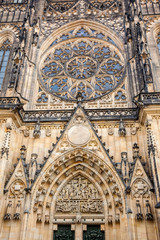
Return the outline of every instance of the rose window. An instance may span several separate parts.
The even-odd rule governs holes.
[[[43,58],[43,59],[40,65],[39,76],[41,82],[42,88],[44,88],[50,93],[59,97],[63,98],[67,100],[76,100],[77,94],[81,93],[83,100],[93,99],[99,97],[112,91],[123,81],[125,69],[124,66],[124,61],[122,55],[116,45],[110,39],[110,42],[106,41],[103,39],[93,38],[89,38],[87,34],[84,35],[83,40],[78,31],[76,37],[68,39],[64,39],[63,37],[62,41],[58,43],[55,41]]]

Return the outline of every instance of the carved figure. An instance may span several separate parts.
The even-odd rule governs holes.
[[[31,156],[31,161],[29,167],[29,180],[31,184],[33,181],[34,181],[37,168],[37,161],[36,160],[38,155],[33,153]]]
[[[82,213],[102,213],[103,211],[103,206],[101,198],[97,190],[93,184],[82,176],[78,176],[69,182],[61,191],[57,199],[56,206],[56,211],[59,212],[67,213],[68,212],[79,213],[79,211]]]
[[[122,157],[121,162],[121,169],[124,181],[126,182],[124,183],[128,183],[129,179],[129,171],[130,167],[129,169],[129,163],[127,157],[127,153],[126,152],[122,152],[121,155],[121,159]]]
[[[39,138],[41,134],[40,120],[38,118],[38,120],[35,126],[33,134],[34,138]]]
[[[119,128],[119,132],[118,130],[119,136],[125,136],[126,134],[126,130],[122,119],[120,119]]]

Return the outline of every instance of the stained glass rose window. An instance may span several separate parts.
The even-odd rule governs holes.
[[[51,45],[41,64],[40,63],[39,78],[40,78],[42,87],[46,89],[50,93],[59,97],[63,98],[67,100],[75,100],[78,93],[81,92],[83,99],[93,99],[99,97],[112,91],[118,86],[123,79],[125,70],[124,61],[122,55],[114,42],[109,38],[104,40],[104,35],[99,33],[95,33],[91,36],[84,28],[80,28],[73,36],[69,35],[64,35],[59,39],[54,41]]]

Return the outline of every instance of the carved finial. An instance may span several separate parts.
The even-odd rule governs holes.
[[[133,149],[133,158],[135,161],[138,157],[139,159],[139,147],[136,142],[135,144],[134,142]]]
[[[122,119],[120,119],[119,128],[119,132],[118,130],[119,136],[125,136],[126,134],[126,130]]]
[[[20,150],[20,159],[25,160],[26,150],[25,144],[24,146],[23,144]]]
[[[41,134],[40,128],[41,129],[40,125],[40,121],[39,118],[36,124],[34,129],[33,136],[35,138],[39,138]]]

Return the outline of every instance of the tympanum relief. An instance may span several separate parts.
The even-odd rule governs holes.
[[[103,203],[100,195],[98,191],[94,185],[87,179],[84,177],[79,175],[65,185],[60,192],[57,199],[56,206],[56,212],[59,213],[79,213],[77,212],[86,213],[103,213]]]

